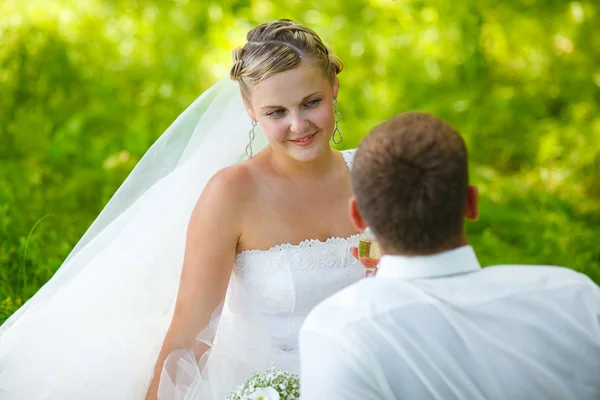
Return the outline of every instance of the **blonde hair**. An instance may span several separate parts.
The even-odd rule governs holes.
[[[260,25],[249,31],[246,38],[247,42],[244,46],[233,51],[233,65],[230,72],[231,79],[237,81],[243,94],[249,99],[250,90],[260,82],[277,73],[297,67],[303,60],[322,70],[325,76],[332,82],[335,76],[343,70],[343,63],[339,58],[332,54],[315,32],[306,26],[287,19],[282,19]]]

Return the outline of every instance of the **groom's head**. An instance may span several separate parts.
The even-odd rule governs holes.
[[[455,248],[466,243],[464,232],[464,218],[477,218],[477,190],[468,184],[467,150],[461,135],[441,119],[422,112],[408,112],[396,116],[375,127],[361,143],[355,157],[352,172],[352,185],[355,197],[350,203],[350,210],[353,219],[358,228],[370,227],[386,254],[425,255]]]

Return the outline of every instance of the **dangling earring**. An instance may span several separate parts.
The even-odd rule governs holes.
[[[252,119],[252,127],[249,133],[249,142],[247,146],[246,147],[246,153],[248,157],[248,158],[252,158],[253,154],[252,145],[252,143],[255,137],[255,128],[257,125],[257,121],[254,119]]]
[[[333,102],[334,108],[334,112],[336,116],[335,122],[335,126],[332,138],[333,143],[337,144],[341,144],[343,140],[343,137],[341,132],[339,128],[339,122],[341,119],[341,115],[339,111],[337,110],[337,106],[338,102],[337,97],[334,97]],[[339,140],[336,140],[336,132],[339,136]]]

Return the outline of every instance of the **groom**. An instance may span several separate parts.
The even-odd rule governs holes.
[[[375,277],[362,280],[325,300],[307,318],[300,333],[301,391],[302,399],[362,399],[441,399],[446,400],[495,399],[538,399],[583,400],[600,399],[600,289],[586,276],[565,268],[546,266],[496,266],[482,269],[464,231],[464,218],[475,219],[478,213],[476,188],[468,184],[467,153],[462,137],[445,122],[426,113],[410,112],[396,116],[377,127],[362,141],[354,160],[352,182],[355,198],[350,201],[351,216],[359,230],[369,226],[374,233],[384,253]]]

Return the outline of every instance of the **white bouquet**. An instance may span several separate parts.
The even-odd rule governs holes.
[[[225,400],[295,400],[299,399],[299,390],[300,388],[298,375],[292,374],[278,369],[273,366],[265,370],[256,371],[241,385],[229,392]]]

